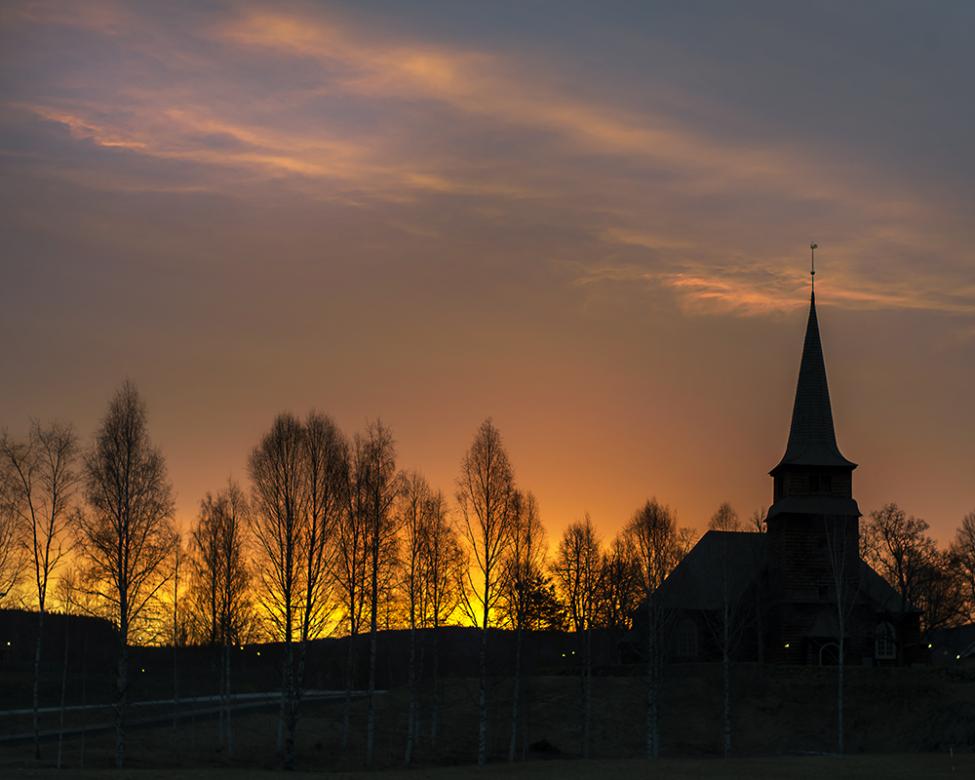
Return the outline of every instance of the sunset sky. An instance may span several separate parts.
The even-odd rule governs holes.
[[[609,538],[650,495],[673,506],[681,524],[703,528],[719,502],[729,499],[743,516],[771,501],[770,469],[784,452],[808,304],[808,243],[817,240],[817,299],[840,448],[859,465],[853,489],[864,513],[892,500],[927,520],[942,541],[975,506],[975,102],[975,5],[968,3],[399,3],[4,2],[0,11],[0,425],[21,435],[30,416],[71,420],[87,443],[118,384],[131,377],[148,402],[151,433],[167,458],[184,529],[203,495],[233,477],[245,482],[247,454],[279,410],[328,412],[349,435],[380,415],[397,437],[400,461],[452,495],[462,456],[481,420],[490,415],[503,434],[521,487],[534,491],[552,538],[586,511]]]

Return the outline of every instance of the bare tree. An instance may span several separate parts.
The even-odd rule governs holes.
[[[367,426],[365,435],[356,435],[353,458],[356,477],[359,510],[364,512],[367,550],[367,574],[369,581],[370,640],[367,701],[366,766],[371,769],[374,761],[376,708],[375,699],[379,608],[384,569],[388,568],[393,556],[392,549],[395,543],[396,525],[392,509],[401,487],[395,464],[395,445],[390,430],[378,420]]]
[[[307,473],[305,466],[305,431],[298,419],[289,414],[280,414],[251,455],[249,466],[253,487],[253,512],[251,516],[251,528],[258,547],[259,558],[257,567],[261,588],[259,599],[275,637],[283,643],[282,672],[282,693],[278,733],[279,748],[285,768],[293,768],[295,740],[298,713],[299,685],[294,644],[300,633],[303,579],[300,546],[306,535]]]
[[[912,608],[919,594],[930,563],[936,551],[934,540],[927,534],[928,524],[922,519],[909,516],[894,503],[889,503],[879,510],[871,513],[861,536],[864,557],[888,582],[898,592],[899,602],[898,608],[902,617]],[[898,642],[898,655],[902,656],[903,646]]]
[[[78,515],[79,539],[82,556],[87,565],[87,589],[99,602],[118,630],[118,655],[116,693],[116,766],[122,768],[125,756],[125,720],[128,691],[128,651],[130,638],[148,616],[149,608],[168,579],[164,564],[174,545],[174,532],[172,527],[173,499],[163,457],[149,440],[145,406],[133,384],[127,381],[116,394],[84,460],[85,496],[88,510]]]
[[[500,612],[516,633],[510,735],[508,757],[509,763],[515,760],[520,725],[522,690],[522,652],[524,631],[532,629],[533,607],[533,584],[542,573],[545,563],[545,540],[536,500],[531,492],[524,495],[517,493],[509,544],[503,558],[499,587],[502,596],[499,604]]]
[[[6,464],[0,458],[0,606],[7,604],[16,592],[23,578],[26,561],[24,556],[23,529],[14,498],[15,493],[12,479]]]
[[[737,513],[729,502],[723,502],[719,507],[711,518],[708,526],[709,530],[728,531],[738,531],[742,530],[742,524]]]
[[[646,753],[648,758],[657,758],[659,754],[659,697],[664,651],[664,638],[670,615],[656,592],[682,556],[689,537],[677,530],[675,519],[670,509],[653,499],[639,509],[627,527],[627,532],[632,542],[640,573],[647,627],[646,641],[647,687]]]
[[[181,610],[183,603],[183,593],[181,587],[181,574],[184,575],[182,584],[185,588],[185,562],[184,547],[182,537],[177,533],[174,537],[171,579],[172,586],[171,607],[172,618],[170,638],[172,650],[173,678],[173,718],[172,725],[174,736],[178,727],[180,703],[179,699],[179,677],[178,650],[180,646],[186,642],[185,620]]]
[[[231,649],[244,641],[252,619],[252,601],[249,590],[251,580],[245,553],[245,531],[249,513],[249,505],[243,492],[236,482],[228,480],[227,486],[215,496],[208,493],[201,502],[200,514],[190,536],[190,559],[192,604],[197,613],[194,620],[200,640],[221,651],[219,686],[221,701],[220,736],[229,756],[233,754],[233,735],[231,725]]]
[[[749,531],[761,533],[765,533],[767,529],[766,521],[767,511],[765,507],[760,507],[752,512],[749,518],[748,529]]]
[[[602,574],[600,592],[598,599],[596,623],[617,633],[631,629],[633,614],[639,605],[641,592],[640,573],[636,560],[631,537],[624,532],[615,537],[604,554],[601,564]]]
[[[601,555],[599,543],[588,512],[583,521],[570,524],[563,534],[552,568],[558,588],[569,617],[571,626],[577,637],[582,661],[580,668],[582,687],[582,738],[583,756],[588,759],[590,750],[591,694],[592,659],[591,638],[601,577]]]
[[[964,595],[966,618],[970,620],[975,620],[975,510],[966,515],[957,531],[950,548],[953,568],[957,573],[961,583],[961,588]]]
[[[37,629],[34,658],[32,698],[34,744],[35,758],[40,758],[40,744],[38,718],[40,674],[44,618],[46,614],[48,589],[52,576],[70,546],[69,529],[73,503],[79,479],[76,468],[77,454],[77,440],[71,426],[59,423],[44,427],[36,419],[31,425],[26,443],[13,442],[5,433],[0,439],[0,454],[11,477],[11,495],[12,505],[27,533],[27,556],[33,567],[34,594],[37,608]]]
[[[454,611],[459,601],[459,585],[465,560],[459,543],[456,529],[450,522],[446,499],[439,490],[430,496],[426,514],[428,522],[424,529],[425,536],[421,550],[421,581],[423,586],[421,606],[422,624],[433,630],[433,640],[431,668],[432,686],[430,725],[430,743],[435,747],[437,743],[440,710],[439,647],[440,627]]]
[[[838,658],[837,665],[837,722],[836,745],[838,754],[843,754],[845,747],[845,728],[844,723],[845,701],[845,668],[846,638],[848,618],[855,606],[860,585],[861,571],[857,527],[849,522],[847,518],[825,516],[824,528],[833,587],[833,593],[836,618]]]
[[[399,512],[400,516],[399,523],[403,535],[402,578],[408,627],[410,632],[408,668],[408,687],[409,695],[406,744],[404,762],[408,767],[412,762],[417,730],[418,696],[417,685],[418,677],[417,628],[422,622],[423,603],[425,592],[423,574],[424,550],[429,534],[428,528],[431,522],[431,491],[425,479],[418,472],[412,472],[404,476]]]
[[[964,623],[967,615],[966,589],[961,568],[958,564],[958,560],[950,548],[946,550],[935,549],[931,552],[921,572],[915,598],[915,606],[921,610],[921,626],[923,633]]]
[[[347,468],[345,493],[347,505],[339,520],[338,537],[338,557],[335,572],[336,585],[339,592],[348,634],[347,643],[346,686],[343,721],[343,749],[347,748],[350,730],[351,697],[356,675],[356,639],[361,630],[367,604],[366,574],[368,551],[368,528],[366,471],[360,468],[358,446],[355,447]]]
[[[457,497],[464,523],[463,531],[479,577],[476,582],[470,568],[466,574],[463,605],[475,623],[480,622],[481,636],[479,667],[480,671],[479,700],[478,765],[486,764],[488,752],[488,721],[487,640],[492,611],[501,593],[496,586],[500,573],[500,565],[510,540],[516,507],[512,469],[499,432],[489,418],[483,422],[463,460],[458,484]]]

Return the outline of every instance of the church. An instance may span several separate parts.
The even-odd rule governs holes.
[[[842,454],[836,440],[813,286],[787,447],[779,463],[769,472],[773,482],[773,502],[766,516],[766,533],[708,531],[670,574],[653,597],[658,608],[665,616],[667,654],[671,660],[684,662],[720,660],[726,647],[731,658],[741,661],[817,665],[835,664],[841,649],[846,663],[877,665],[907,664],[927,658],[920,641],[919,611],[902,602],[897,592],[861,558],[859,524],[861,514],[853,493],[853,472],[858,466]],[[647,624],[637,613],[637,633]]]

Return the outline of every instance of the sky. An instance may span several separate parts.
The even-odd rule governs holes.
[[[519,486],[535,493],[552,540],[587,511],[607,541],[652,495],[673,507],[681,524],[702,529],[720,502],[729,500],[744,517],[771,501],[770,469],[784,452],[808,306],[808,244],[817,241],[817,302],[840,448],[857,464],[854,492],[864,513],[895,500],[946,542],[975,503],[975,222],[975,103],[973,97],[975,6],[965,2],[916,3],[524,2],[478,3],[14,2],[0,9],[0,425],[20,435],[31,417],[70,420],[87,443],[122,380],[133,379],[148,404],[150,433],[167,458],[181,528],[190,527],[202,497],[232,477],[247,484],[246,457],[279,411],[328,413],[350,435],[380,416],[395,433],[400,463],[453,495],[462,457],[482,419],[490,416],[503,434]]]

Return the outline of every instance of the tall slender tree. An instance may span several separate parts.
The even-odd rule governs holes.
[[[658,596],[657,590],[679,561],[689,540],[688,536],[678,531],[674,517],[669,508],[652,499],[639,509],[627,527],[627,533],[631,539],[641,579],[646,623],[647,696],[646,753],[648,758],[658,758],[660,748],[659,720],[661,675],[664,658],[664,640],[671,614]]]
[[[970,621],[975,619],[975,511],[969,513],[963,518],[949,549],[953,568],[956,572],[960,582],[964,603],[965,618]]]
[[[458,605],[460,594],[460,584],[466,560],[461,549],[456,528],[451,524],[446,498],[438,491],[430,496],[426,514],[428,521],[421,550],[421,580],[423,585],[422,614],[423,625],[432,629],[431,689],[430,738],[431,746],[436,747],[439,727],[441,690],[439,670],[440,629]]]
[[[457,498],[464,524],[463,531],[474,564],[465,575],[464,603],[467,613],[482,630],[479,656],[478,741],[477,761],[482,767],[488,760],[488,683],[487,666],[488,630],[491,624],[491,613],[501,594],[497,584],[502,560],[510,541],[516,511],[515,490],[512,469],[498,430],[489,419],[482,423],[462,463],[457,492]]]
[[[418,672],[417,629],[422,623],[424,595],[424,549],[429,533],[428,529],[431,522],[431,491],[425,479],[417,471],[404,475],[399,511],[399,524],[402,534],[402,574],[401,579],[409,634],[407,735],[404,762],[408,766],[412,763],[417,733],[418,703]]]
[[[173,497],[162,454],[151,442],[148,433],[146,408],[134,385],[127,380],[115,395],[96,435],[94,445],[84,458],[84,488],[87,510],[78,515],[80,549],[87,568],[87,589],[117,627],[118,647],[115,712],[116,718],[116,766],[122,768],[125,758],[125,719],[128,701],[128,654],[130,638],[150,616],[152,604],[169,578],[164,563],[171,553],[176,538],[172,525]]]
[[[583,521],[569,524],[562,536],[553,566],[553,572],[573,630],[577,636],[580,658],[582,740],[583,756],[589,758],[591,743],[592,631],[601,579],[601,557],[600,544],[590,517],[587,512]]]
[[[521,731],[523,693],[522,689],[523,643],[524,632],[533,628],[535,584],[542,575],[545,563],[545,540],[536,500],[532,493],[523,494],[519,492],[515,496],[515,507],[509,544],[503,558],[501,575],[499,583],[501,593],[500,610],[505,621],[516,632],[510,734],[508,754],[509,763],[515,760],[519,735]]]
[[[278,732],[278,746],[284,768],[293,769],[298,710],[299,684],[294,645],[300,631],[303,577],[300,546],[306,535],[307,475],[305,465],[305,430],[299,420],[290,414],[281,414],[274,421],[271,428],[251,454],[249,467],[253,488],[253,512],[251,516],[251,528],[259,553],[258,566],[260,586],[260,601],[273,633],[282,643],[282,691]]]
[[[367,703],[366,766],[370,769],[374,763],[376,710],[375,701],[380,598],[385,572],[394,558],[396,527],[393,506],[400,491],[400,482],[395,463],[395,445],[391,432],[380,420],[369,424],[364,435],[357,435],[354,447],[354,465],[358,490],[363,492],[358,506],[365,514],[369,600],[370,634]]]
[[[36,419],[31,425],[26,443],[16,443],[5,434],[0,439],[0,454],[11,477],[11,503],[26,532],[27,558],[31,562],[37,614],[32,693],[32,716],[35,758],[40,758],[39,712],[39,689],[44,621],[46,615],[48,590],[55,571],[70,547],[70,521],[73,516],[72,508],[79,480],[77,468],[77,439],[71,426],[57,422],[44,428]]]

